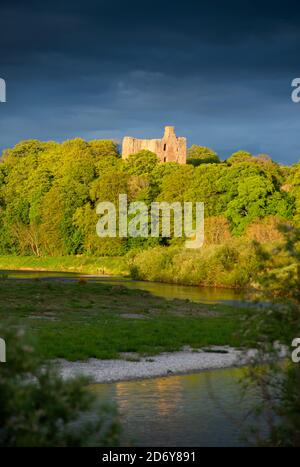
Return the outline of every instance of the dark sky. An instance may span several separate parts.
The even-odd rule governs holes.
[[[221,1],[163,0],[144,1],[118,0],[28,1],[0,0],[0,77],[5,79],[7,84],[7,104],[0,103],[0,149],[11,146],[23,139],[62,140],[79,136],[86,139],[109,138],[120,140],[125,135],[149,138],[162,136],[164,124],[175,124],[177,135],[188,137],[188,144],[209,145],[224,158],[240,148],[255,153],[267,153],[281,163],[292,163],[300,159],[300,105],[291,101],[291,81],[300,75],[300,8],[298,1]]]

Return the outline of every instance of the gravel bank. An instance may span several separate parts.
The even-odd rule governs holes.
[[[90,359],[84,362],[80,361],[75,362],[71,362],[64,360],[57,361],[62,376],[66,378],[73,377],[80,374],[91,377],[98,383],[147,378],[170,375],[171,374],[180,374],[210,369],[222,368],[240,365],[243,363],[243,355],[241,351],[225,346],[227,347],[215,347],[205,350],[192,351],[190,348],[182,351],[169,353],[163,353],[157,356],[140,358],[139,361],[129,361],[130,356],[126,355],[127,359],[107,360]]]

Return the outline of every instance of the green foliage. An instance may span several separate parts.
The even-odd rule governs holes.
[[[252,155],[252,154],[248,152],[243,150],[240,150],[234,153],[226,160],[227,164],[231,165],[242,162],[247,162],[251,161]]]
[[[242,242],[236,241],[217,246],[203,248],[198,250],[189,250],[184,248],[174,247],[157,247],[150,250],[137,253],[131,258],[130,265],[131,274],[135,279],[175,283],[188,285],[211,286],[215,287],[220,286],[237,288],[250,286],[257,272],[259,266],[259,262],[256,257],[255,252],[251,242]]]
[[[100,407],[96,403],[96,399],[86,387],[88,380],[81,378],[64,381],[53,367],[40,363],[33,350],[32,346],[28,343],[21,330],[17,330],[14,326],[0,327],[0,336],[5,339],[7,348],[7,363],[1,364],[0,379],[0,447],[11,447],[30,446],[39,447],[90,446],[104,446],[119,445],[119,427],[114,412],[108,407]]]
[[[126,169],[130,174],[139,175],[149,175],[155,168],[158,165],[159,161],[158,157],[152,152],[148,150],[142,150],[129,156],[126,162]]]
[[[216,152],[211,149],[207,147],[195,145],[193,145],[188,149],[187,156],[187,163],[192,165],[196,167],[197,166],[201,164],[214,163],[219,163],[221,162]]]
[[[224,214],[227,201],[222,199],[226,196],[227,190],[230,189],[230,185],[224,186],[223,178],[226,176],[226,166],[222,164],[214,164],[204,165],[204,164],[194,169],[193,175],[190,182],[187,187],[184,196],[185,201],[199,202],[200,201],[205,203],[205,215],[208,216]]]
[[[169,174],[165,174],[165,175],[161,181],[160,188],[160,192],[157,198],[158,201],[162,201],[173,202],[178,201],[183,202],[185,198],[185,194],[189,187],[192,181],[193,177],[193,167],[189,165],[177,165],[175,169],[175,167],[170,170]]]
[[[258,175],[253,175],[239,181],[237,186],[238,194],[233,200],[228,203],[227,207],[226,214],[233,227],[233,233],[240,234],[244,232],[246,226],[251,223],[254,219],[261,218],[270,215],[277,215],[288,218],[291,217],[291,211],[287,197],[285,193],[276,192],[274,184],[269,180]]]
[[[28,270],[39,271],[44,270],[69,273],[67,272],[89,274],[100,274],[125,276],[129,274],[127,263],[125,257],[112,257],[108,258],[102,257],[94,257],[85,255],[56,257],[54,256],[45,256],[41,257],[35,256],[0,256],[0,269],[5,270]]]
[[[216,153],[209,148],[193,145],[189,150],[188,159],[191,163],[184,165],[173,163],[160,163],[156,155],[149,151],[143,150],[122,161],[117,146],[113,141],[101,140],[87,141],[78,138],[61,143],[30,140],[17,144],[14,148],[5,150],[0,165],[0,254],[35,255],[39,256],[50,255],[56,256],[78,254],[109,256],[122,255],[131,250],[144,249],[163,243],[175,244],[169,240],[121,239],[98,239],[95,228],[97,222],[96,207],[99,201],[111,201],[117,204],[119,194],[127,194],[128,202],[143,201],[149,204],[154,201],[205,202],[205,216],[229,222],[230,230],[229,235],[243,235],[249,225],[268,216],[277,216],[298,223],[300,218],[300,179],[298,165],[290,169],[279,166],[266,155],[253,156],[245,151],[239,151],[231,156],[225,163],[221,163]]]
[[[93,156],[94,156],[102,160],[104,156],[107,157],[112,158],[120,157],[119,151],[118,150],[117,143],[114,142],[109,140],[93,140],[89,142],[89,145],[92,151]]]
[[[263,416],[267,420],[269,432],[267,436],[262,436],[258,429],[256,433],[259,444],[275,446],[300,446],[300,395],[299,391],[300,375],[300,365],[291,362],[292,342],[295,338],[300,336],[300,230],[289,226],[281,226],[285,241],[272,250],[257,245],[257,254],[260,264],[257,280],[261,287],[259,299],[265,301],[265,306],[257,309],[248,314],[242,327],[242,338],[259,351],[248,371],[246,382],[257,389],[262,402],[253,408],[256,414]],[[281,360],[282,345],[288,350],[287,360],[284,364]]]
[[[46,143],[35,141],[25,141],[4,152],[1,166],[0,189],[0,199],[2,203],[0,227],[3,234],[0,244],[0,252],[5,253],[34,254],[39,255],[75,254],[83,252],[85,240],[82,235],[82,229],[75,224],[74,219],[76,211],[87,203],[93,203],[90,197],[90,192],[93,182],[99,178],[104,173],[108,173],[116,160],[115,167],[118,165],[119,157],[116,144],[110,141],[91,141],[90,143],[78,138],[61,144],[52,142]]]
[[[300,166],[299,162],[293,166],[288,173],[284,183],[283,188],[293,197],[295,205],[294,220],[295,226],[300,227]]]

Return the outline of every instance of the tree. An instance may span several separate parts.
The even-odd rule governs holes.
[[[109,157],[113,157],[120,158],[120,155],[117,143],[113,141],[109,140],[93,140],[89,142],[89,146],[91,150],[93,156],[97,158]]]
[[[288,192],[293,199],[295,204],[295,208],[294,223],[298,228],[300,225],[300,164],[299,162],[292,166],[290,173],[289,173],[286,181],[287,183],[281,188],[284,188],[284,191]]]
[[[161,189],[160,193],[157,198],[157,201],[162,201],[173,202],[178,201],[183,202],[185,198],[185,194],[191,183],[193,176],[193,167],[189,165],[180,165],[178,163],[176,169],[165,175],[161,181]]]
[[[202,164],[195,168],[190,181],[188,181],[187,188],[184,195],[185,201],[198,202],[205,202],[205,216],[209,217],[224,214],[226,207],[226,203],[223,199],[228,190],[228,185],[224,184],[223,179],[226,175],[227,167],[222,164]]]
[[[239,151],[233,153],[226,161],[228,165],[231,165],[236,164],[242,162],[247,162],[251,161],[252,157],[253,157],[251,153],[248,152],[243,150],[239,150]]]
[[[134,246],[137,242],[132,241],[113,243],[95,238],[95,209],[98,201],[111,201],[117,203],[119,194],[126,193],[129,201],[143,201],[149,204],[154,201],[176,201],[205,202],[205,217],[226,216],[233,234],[241,235],[249,224],[271,215],[289,219],[300,224],[300,171],[297,165],[290,169],[278,165],[265,155],[254,156],[244,151],[239,151],[231,156],[226,163],[221,163],[214,151],[208,148],[194,145],[189,150],[189,164],[161,163],[153,152],[144,150],[132,155],[126,160],[121,160],[116,142],[105,140],[86,141],[77,138],[60,143],[30,140],[19,143],[14,148],[5,150],[3,160],[0,165],[0,250],[2,254],[17,254],[34,255],[100,254],[113,253],[118,254]]]
[[[188,149],[187,156],[187,163],[190,164],[194,165],[195,167],[201,164],[214,163],[219,163],[221,162],[216,152],[209,148],[204,146],[193,145]]]
[[[291,208],[285,193],[280,193],[276,192],[275,188],[271,181],[261,176],[256,175],[254,176],[250,176],[238,182],[238,195],[227,205],[226,216],[231,223],[233,232],[238,235],[242,234],[247,226],[255,219],[264,217],[268,215],[279,215],[288,218],[291,216]]]
[[[125,163],[126,163],[126,169],[128,173],[136,175],[150,175],[155,168],[159,164],[159,160],[156,154],[148,150],[142,150],[138,152],[129,156]]]

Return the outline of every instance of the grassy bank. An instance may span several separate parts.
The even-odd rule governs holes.
[[[100,257],[78,256],[47,257],[27,256],[0,256],[0,269],[13,270],[39,270],[63,272],[75,272],[87,274],[97,274],[120,275],[128,275],[129,271],[126,261],[123,257]]]
[[[151,355],[166,351],[176,351],[187,345],[197,348],[209,345],[226,345],[239,346],[241,343],[235,334],[238,327],[238,315],[243,312],[233,307],[222,305],[207,305],[181,300],[166,300],[141,291],[128,289],[120,286],[77,282],[69,283],[48,282],[36,280],[19,281],[11,280],[0,280],[0,317],[3,323],[16,323],[25,326],[36,342],[37,350],[42,358],[65,358],[70,360],[85,359],[91,357],[106,359],[118,357],[122,352],[137,352],[142,355]]]
[[[245,288],[253,285],[257,273],[259,269],[259,263],[253,243],[242,239],[232,239],[230,242],[219,245],[208,246],[198,249],[190,249],[174,247],[158,247],[140,252],[130,257],[129,264],[131,275],[134,279],[164,282],[186,285],[192,285],[214,287]]]
[[[70,256],[56,257],[14,256],[0,256],[0,269],[25,269],[55,271],[74,272],[89,274],[129,275],[134,279],[188,285],[212,287],[246,288],[254,285],[256,275],[259,270],[259,263],[253,243],[244,239],[237,238],[220,245],[205,246],[196,250],[173,246],[167,247],[157,247],[145,250],[131,252],[125,256],[113,257]]]

